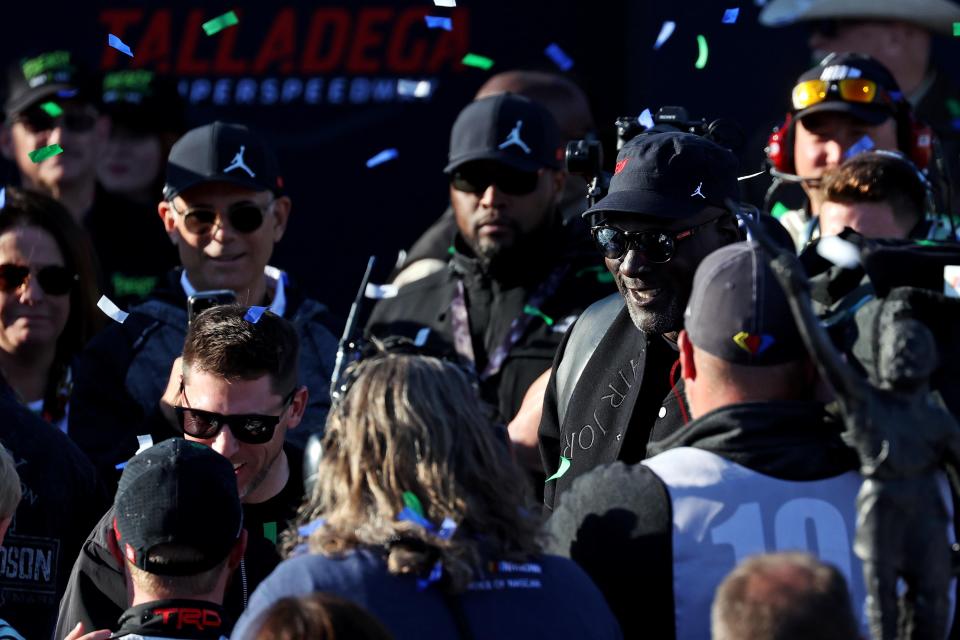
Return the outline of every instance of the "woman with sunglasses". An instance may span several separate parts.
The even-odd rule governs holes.
[[[72,384],[70,362],[92,334],[99,319],[95,305],[95,278],[86,236],[62,205],[48,196],[8,186],[0,216],[0,370],[24,403],[33,411],[65,432],[69,397]]]
[[[323,444],[324,451],[313,493],[299,514],[300,538],[291,541],[295,555],[283,563],[259,586],[231,636],[240,639],[253,638],[262,614],[280,598],[322,591],[349,600],[373,613],[396,638],[619,638],[621,633],[599,591],[572,561],[539,553],[538,519],[530,510],[530,496],[518,467],[488,421],[469,374],[456,365],[430,357],[392,353],[361,361],[347,376],[351,381],[342,399],[332,407]]]

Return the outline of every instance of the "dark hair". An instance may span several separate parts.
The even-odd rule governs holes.
[[[183,352],[183,366],[185,371],[191,367],[230,380],[252,380],[269,374],[272,388],[277,395],[286,396],[297,383],[299,350],[299,339],[291,323],[267,310],[255,322],[244,319],[250,307],[238,305],[221,305],[205,310],[192,321],[186,337]]]
[[[58,339],[54,362],[49,375],[44,396],[45,411],[51,409],[59,386],[72,359],[103,324],[103,316],[96,310],[97,286],[96,268],[93,259],[94,251],[87,235],[62,204],[47,195],[16,187],[6,187],[4,205],[0,213],[0,234],[21,227],[33,227],[41,229],[53,237],[64,259],[64,266],[78,275],[78,280],[70,295],[70,313],[65,327]],[[60,419],[61,415],[50,415],[55,420]]]
[[[925,215],[927,197],[926,186],[910,161],[891,153],[866,153],[854,156],[839,166],[825,171],[821,181],[821,187],[825,200],[846,204],[855,204],[864,202],[889,204],[898,223],[911,230]]]
[[[323,593],[314,593],[300,597],[289,597],[278,600],[263,615],[254,640],[392,640],[392,636],[377,618],[356,604],[335,596]]]
[[[807,640],[812,637],[821,640],[854,640],[858,638],[858,629],[845,579],[837,569],[805,553],[790,552],[754,556],[747,559],[733,570],[718,587],[712,609],[712,637],[716,640]]]

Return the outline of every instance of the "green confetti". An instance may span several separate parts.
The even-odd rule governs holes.
[[[479,68],[485,70],[489,70],[494,64],[493,60],[486,57],[471,53],[467,53],[461,61],[463,65]]]
[[[58,144],[53,144],[33,150],[28,154],[33,163],[38,163],[63,152],[63,148]]]
[[[564,475],[568,470],[571,465],[571,460],[565,457],[561,456],[560,459],[560,463],[557,471],[553,475],[546,479],[546,483],[552,480],[558,479]]]
[[[789,208],[781,202],[777,201],[774,205],[771,210],[771,214],[774,218],[779,219],[785,214],[789,211]]]
[[[52,118],[56,118],[62,115],[63,111],[60,106],[53,102],[46,102],[40,105],[40,107],[43,110]]]
[[[418,497],[413,493],[409,491],[405,491],[403,494],[404,505],[417,513],[421,517],[425,518],[425,514],[421,503]]]
[[[958,37],[956,36],[960,36],[960,22],[954,22],[953,25],[953,36]]]
[[[694,67],[699,70],[704,69],[707,63],[709,52],[706,38],[702,35],[697,35],[697,40],[699,52],[697,60]]]
[[[951,115],[956,118],[960,116],[960,101],[954,98],[950,98],[946,101],[946,105]]]
[[[450,245],[447,250],[448,254],[452,256],[453,255],[457,252],[456,251],[454,245]]]
[[[278,534],[276,522],[263,522],[263,534],[266,539],[270,540],[273,544],[277,544],[277,534]]]
[[[229,11],[202,24],[202,28],[209,37],[228,27],[236,25],[238,23],[238,19],[234,11]]]
[[[522,311],[526,314],[536,316],[542,318],[547,325],[551,327],[554,323],[554,320],[550,317],[545,314],[539,309],[530,305],[525,305]]]

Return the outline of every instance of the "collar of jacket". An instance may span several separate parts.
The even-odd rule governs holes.
[[[567,259],[568,243],[560,225],[555,225],[523,240],[523,249],[492,264],[478,258],[459,232],[454,238],[449,266],[454,273],[467,279],[485,277],[508,286],[536,283],[542,281],[562,261]]]
[[[201,640],[216,640],[222,637],[228,637],[233,623],[223,607],[212,602],[183,599],[167,599],[134,606],[124,612],[118,622],[118,630],[110,638],[121,638],[129,634],[148,635],[158,635],[173,638],[185,638]]]
[[[155,289],[144,302],[151,301],[160,301],[182,309],[185,311],[187,307],[187,298],[180,283],[181,274],[183,271],[183,267],[176,267],[167,273],[165,277],[159,281]],[[305,299],[302,292],[291,280],[289,273],[285,285],[286,306],[284,318],[290,319],[294,317]]]
[[[786,480],[805,481],[832,477],[859,467],[857,456],[842,440],[843,425],[829,417],[821,403],[792,401],[736,404],[717,409],[698,418],[676,433],[648,446],[648,457],[676,447],[695,447],[710,451],[731,461],[763,474]]]

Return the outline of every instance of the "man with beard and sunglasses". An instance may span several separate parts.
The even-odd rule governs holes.
[[[677,341],[697,265],[711,252],[740,238],[737,222],[726,203],[738,200],[737,161],[731,152],[702,137],[687,133],[666,132],[639,135],[621,148],[608,194],[584,214],[592,219],[592,234],[620,291],[590,307],[571,328],[557,352],[545,394],[539,432],[540,453],[546,474],[545,505],[552,510],[560,494],[577,478],[597,466],[619,460],[634,464],[644,459],[648,442],[672,433],[690,419],[679,380]]]
[[[138,437],[151,436],[154,442],[173,435],[170,422],[164,415],[159,404],[172,363],[180,353],[188,326],[187,298],[200,291],[231,290],[240,304],[264,306],[294,324],[301,341],[300,378],[311,393],[300,435],[290,438],[301,447],[311,432],[322,432],[329,403],[329,383],[337,346],[327,308],[297,291],[283,271],[268,265],[275,244],[285,234],[292,202],[285,194],[275,155],[260,137],[243,125],[216,122],[188,131],[170,150],[163,199],[157,207],[168,236],[177,248],[182,267],[171,271],[166,279],[143,304],[131,308],[129,317],[122,323],[114,323],[91,341],[76,363],[69,432],[102,473],[106,482],[115,487],[120,472],[115,469],[138,449]]]
[[[507,422],[516,414],[530,384],[547,369],[567,327],[583,309],[612,290],[594,251],[563,222],[558,210],[565,183],[558,128],[553,116],[542,105],[514,94],[505,93],[474,101],[459,114],[451,133],[449,161],[445,171],[450,180],[450,198],[458,230],[451,249],[447,268],[400,287],[395,295],[376,304],[367,331],[376,337],[404,336],[436,352],[447,352],[471,363],[478,377],[483,398],[497,410],[497,419]]]
[[[310,393],[300,377],[303,340],[299,339],[294,324],[259,306],[222,305],[204,311],[192,321],[182,351],[165,381],[166,388],[158,407],[170,433],[209,447],[228,459],[232,465],[244,513],[244,526],[248,533],[248,545],[241,564],[228,585],[224,605],[228,614],[236,620],[246,606],[247,597],[280,560],[275,545],[303,500],[303,481],[300,451],[286,440],[286,434],[300,426],[308,409]],[[127,606],[121,554],[116,550],[112,510],[105,514],[87,539],[73,569],[60,608],[56,638],[64,636],[80,621],[86,630],[111,627]]]

